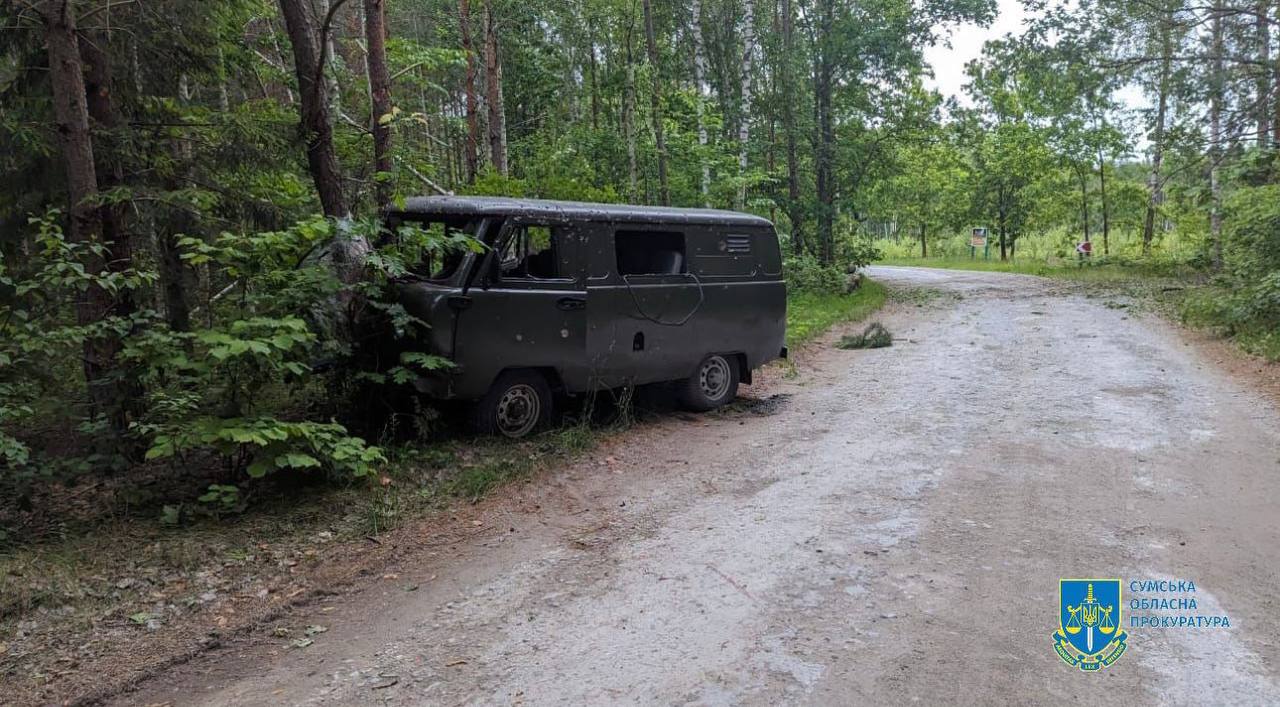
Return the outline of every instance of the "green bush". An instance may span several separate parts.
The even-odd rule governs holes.
[[[839,292],[843,287],[845,280],[845,274],[842,269],[835,265],[822,265],[813,255],[787,257],[784,262],[784,272],[789,291],[822,293],[827,292]]]
[[[52,477],[56,472],[81,470],[84,465],[53,463],[40,457],[20,432],[26,425],[56,420],[81,422],[80,428],[91,432],[105,429],[100,420],[92,418],[76,396],[74,383],[80,379],[85,342],[113,341],[154,321],[153,313],[145,312],[105,316],[97,321],[78,324],[68,304],[86,299],[86,292],[95,287],[113,297],[121,297],[155,281],[155,274],[131,268],[123,271],[94,270],[85,263],[101,262],[106,252],[100,244],[71,242],[62,234],[59,212],[53,209],[41,217],[32,217],[28,223],[35,229],[35,251],[26,258],[21,269],[11,269],[0,251],[0,461],[0,483],[22,487],[37,479]],[[102,465],[116,465],[112,452],[91,451]]]
[[[1227,202],[1226,228],[1224,234],[1224,267],[1214,286],[1188,299],[1184,306],[1184,316],[1190,321],[1219,327],[1228,335],[1236,336],[1248,349],[1272,358],[1280,358],[1280,184],[1238,188]]]
[[[209,449],[234,462],[252,478],[259,478],[280,470],[324,469],[339,476],[357,478],[369,475],[378,464],[387,462],[382,450],[367,445],[362,439],[348,435],[344,426],[335,423],[301,422],[286,422],[273,417],[239,418],[202,417],[186,420],[182,424],[155,434],[147,459],[172,458],[190,450]]]
[[[180,238],[181,258],[215,284],[194,312],[191,330],[173,330],[158,312],[137,306],[128,316],[108,316],[89,325],[77,325],[68,305],[94,286],[117,298],[158,280],[152,271],[97,272],[86,263],[101,262],[102,248],[64,238],[56,211],[33,221],[40,250],[26,259],[22,271],[11,271],[0,258],[0,484],[21,494],[38,480],[127,466],[130,460],[99,453],[100,442],[124,441],[152,464],[170,464],[175,475],[213,460],[232,475],[247,480],[281,472],[321,472],[340,478],[364,478],[386,461],[384,454],[322,411],[341,409],[343,402],[328,398],[327,379],[359,379],[378,386],[403,387],[421,372],[449,365],[445,359],[415,351],[411,343],[381,367],[361,369],[367,363],[350,344],[357,320],[369,320],[392,336],[412,340],[425,328],[390,296],[389,283],[429,252],[480,247],[471,238],[407,226],[392,234],[380,234],[375,221],[339,224],[315,217],[278,231],[222,234],[210,239]],[[64,369],[49,362],[76,362],[85,340],[109,336],[118,346],[114,376],[126,382],[139,398],[121,441],[117,430],[84,412],[79,370]],[[346,237],[383,242],[366,256],[362,276],[349,286],[338,279],[324,252],[333,239]],[[56,417],[79,433],[75,444],[39,445],[32,424],[49,425]],[[216,498],[224,507],[238,505],[221,492]],[[316,370],[316,361],[326,361],[327,373]]]

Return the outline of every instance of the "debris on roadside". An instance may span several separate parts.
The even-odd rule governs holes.
[[[888,329],[879,322],[872,322],[859,334],[845,336],[836,344],[837,348],[848,350],[859,349],[884,348],[892,345],[893,338]]]

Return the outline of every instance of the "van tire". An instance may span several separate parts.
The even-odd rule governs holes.
[[[688,409],[701,412],[713,410],[727,404],[736,398],[740,377],[736,355],[710,354],[699,363],[692,376],[681,384],[679,391],[679,400]]]
[[[483,397],[475,403],[472,413],[472,426],[477,433],[488,435],[499,435],[514,439],[524,437],[545,427],[552,415],[554,403],[552,392],[546,378],[535,371],[523,370],[513,370],[501,373]]]

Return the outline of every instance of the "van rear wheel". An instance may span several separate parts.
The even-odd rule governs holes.
[[[680,391],[680,399],[683,405],[692,410],[699,411],[709,411],[725,405],[736,398],[740,377],[736,357],[712,353],[702,360],[691,377],[682,384]]]
[[[502,435],[511,438],[521,438],[545,426],[551,416],[554,403],[550,387],[543,376],[533,371],[507,371],[500,375],[483,398],[475,404],[472,421],[476,431],[482,434]]]

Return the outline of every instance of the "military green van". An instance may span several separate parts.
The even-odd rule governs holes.
[[[733,401],[740,383],[751,383],[753,369],[785,355],[786,294],[778,240],[772,224],[764,218],[730,211],[636,206],[505,198],[440,196],[412,198],[385,216],[392,232],[408,224],[471,237],[486,245],[482,252],[458,252],[422,265],[397,282],[398,296],[408,312],[430,325],[425,347],[453,362],[453,368],[417,380],[418,391],[436,398],[474,401],[474,424],[483,431],[521,438],[548,421],[556,396],[659,382],[677,382],[680,399],[688,408],[706,411]]]

